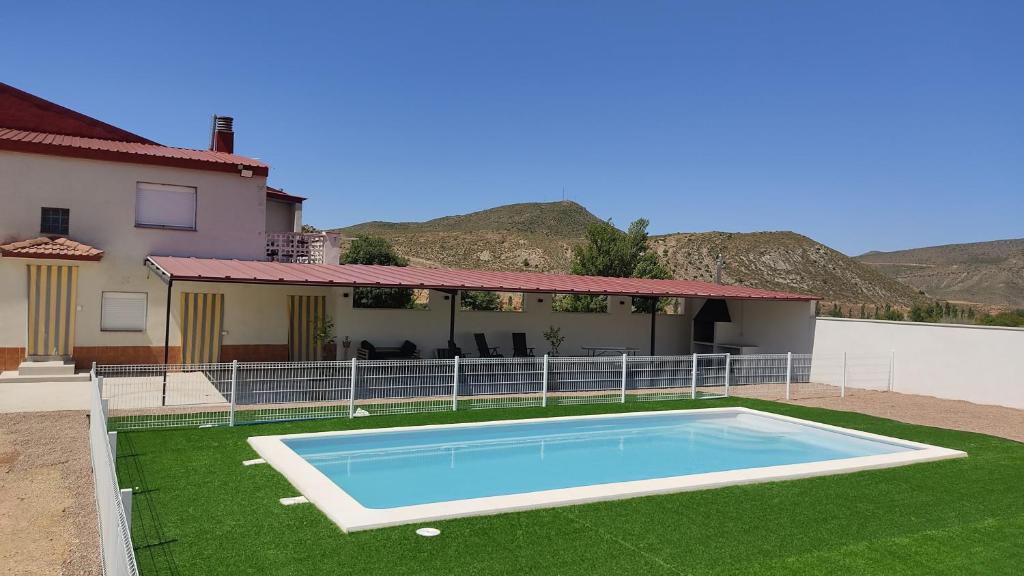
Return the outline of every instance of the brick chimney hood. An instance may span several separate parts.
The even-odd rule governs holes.
[[[214,115],[211,136],[210,150],[220,152],[233,153],[234,136],[233,129],[233,117]]]

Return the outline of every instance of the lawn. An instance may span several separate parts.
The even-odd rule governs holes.
[[[222,428],[119,433],[118,469],[122,486],[135,488],[133,534],[142,576],[200,574],[323,575],[448,574],[459,575],[556,574],[560,575],[691,574],[1019,574],[1024,563],[1024,444],[983,435],[910,425],[858,414],[732,398],[713,400],[470,411],[314,421]],[[442,529],[442,536],[427,539],[414,535],[415,525],[344,534],[312,505],[281,506],[277,499],[297,494],[282,476],[266,465],[243,467],[241,461],[257,457],[245,440],[254,435],[628,411],[728,406],[739,405],[966,451],[970,457],[884,470],[429,523]]]

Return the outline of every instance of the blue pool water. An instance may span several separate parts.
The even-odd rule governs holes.
[[[365,507],[379,509],[463,499],[739,469],[830,460],[907,451],[915,448],[862,438],[759,415],[730,413],[653,413],[630,416],[504,424],[428,430],[412,429],[377,433],[285,439],[287,445]]]

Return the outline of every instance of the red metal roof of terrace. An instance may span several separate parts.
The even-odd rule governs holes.
[[[629,296],[721,298],[755,300],[809,301],[820,299],[814,296],[687,280],[666,280],[551,274],[535,272],[510,272],[369,265],[311,264],[156,256],[150,256],[146,263],[165,278],[178,281],[195,281],[264,284],[376,287],[446,290],[475,290],[546,293],[564,293]]]

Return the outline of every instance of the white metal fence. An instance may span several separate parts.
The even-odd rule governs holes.
[[[229,425],[290,420],[475,409],[723,397],[738,396],[768,399],[793,399],[844,395],[846,386],[884,389],[891,378],[891,357],[793,354],[755,355],[698,354],[681,356],[558,357],[421,360],[398,360],[242,363],[238,362],[200,365],[97,365],[95,372],[103,397],[108,400],[111,426],[118,429]]]
[[[131,515],[131,489],[120,490],[116,472],[116,432],[109,433],[107,427],[107,414],[98,388],[94,386],[90,414],[90,449],[101,545],[103,572],[104,576],[137,576],[138,572],[131,537],[130,521]]]

